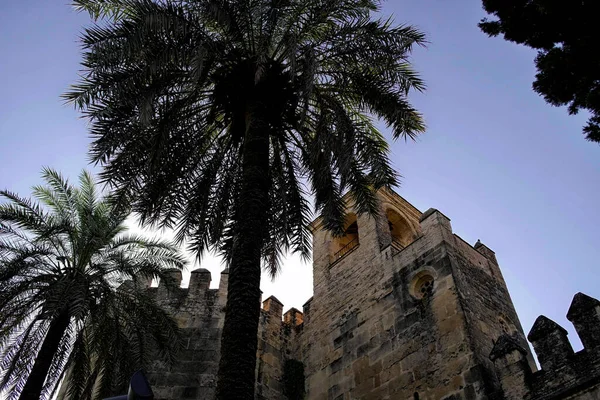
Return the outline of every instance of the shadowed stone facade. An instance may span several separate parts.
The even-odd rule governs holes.
[[[529,336],[542,367],[538,372],[493,251],[479,241],[473,247],[453,233],[449,218],[433,208],[423,214],[394,192],[382,191],[380,195],[382,211],[380,220],[356,214],[348,199],[347,237],[336,238],[324,230],[319,219],[312,223],[313,238],[314,295],[301,310],[292,309],[283,314],[283,304],[272,296],[263,301],[259,327],[256,399],[365,400],[392,399],[410,400],[437,399],[600,399],[600,302],[582,294],[576,295],[568,315],[586,348],[575,354],[567,339],[565,330],[545,317],[539,317]],[[222,273],[219,289],[209,289],[211,277],[207,270],[192,272],[189,288],[171,294],[161,287],[149,288],[174,315],[186,334],[186,343],[178,364],[169,370],[157,361],[147,373],[157,399],[210,399],[214,397],[227,286],[227,270]]]

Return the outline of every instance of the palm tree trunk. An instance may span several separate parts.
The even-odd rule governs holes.
[[[260,314],[260,300],[261,250],[264,242],[261,227],[265,223],[268,203],[269,179],[269,138],[267,130],[247,121],[243,153],[243,178],[236,221],[236,231],[229,274],[227,303],[221,343],[221,356],[219,368],[217,388],[217,400],[254,400],[254,394],[258,325]]]
[[[61,312],[51,323],[35,361],[32,369],[29,375],[19,398],[19,400],[36,400],[40,399],[44,383],[52,363],[53,358],[58,350],[60,343],[69,324],[69,314],[65,312]]]

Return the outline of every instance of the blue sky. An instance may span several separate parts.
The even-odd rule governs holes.
[[[479,239],[495,251],[526,333],[538,315],[543,314],[567,328],[576,349],[581,347],[565,315],[573,295],[579,291],[600,299],[600,246],[596,243],[600,232],[600,215],[596,209],[600,193],[600,146],[585,141],[580,131],[587,116],[569,116],[564,108],[552,108],[530,89],[535,73],[532,50],[496,38],[490,39],[478,30],[476,24],[485,15],[478,0],[445,1],[441,0],[393,0],[384,4],[383,15],[393,14],[396,21],[415,25],[427,34],[430,43],[426,49],[417,49],[412,60],[429,87],[425,93],[412,96],[411,100],[425,116],[429,130],[415,142],[398,141],[392,145],[394,166],[404,175],[398,192],[422,211],[434,206],[451,218],[455,232],[471,244]],[[63,1],[0,1],[0,186],[29,196],[31,186],[38,183],[41,166],[48,165],[75,179],[81,168],[88,168],[86,124],[72,107],[63,104],[59,96],[76,80],[79,67],[78,33],[88,21],[85,15],[77,14]],[[292,257],[288,260],[284,273],[273,283],[266,281],[263,286],[265,296],[274,294],[288,307],[300,307],[311,295],[311,267]],[[212,270],[215,285],[221,268],[215,259],[207,257],[203,266]]]

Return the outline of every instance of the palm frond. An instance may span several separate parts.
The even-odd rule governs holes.
[[[7,191],[0,192],[9,202],[0,206],[0,354],[0,392],[6,392],[10,398],[17,398],[33,376],[46,376],[40,384],[40,398],[50,398],[57,389],[57,385],[64,376],[70,393],[77,394],[77,398],[93,398],[97,381],[103,393],[107,393],[135,370],[148,364],[153,342],[166,354],[171,354],[178,344],[178,332],[174,323],[139,285],[135,285],[126,299],[118,285],[125,279],[158,278],[168,280],[169,270],[185,268],[186,260],[172,244],[162,240],[124,234],[124,223],[129,207],[114,201],[111,193],[101,199],[91,173],[81,172],[79,187],[71,186],[61,174],[47,168],[42,173],[47,185],[34,187],[34,193],[42,205]],[[59,317],[67,323],[52,349],[46,347],[45,335]],[[100,339],[106,334],[117,341],[110,343],[111,354],[104,352]],[[45,370],[35,370],[34,359],[46,356]],[[159,332],[160,327],[148,325],[142,318],[165,327],[166,332]],[[105,326],[94,321],[110,321],[110,333],[104,332]],[[118,359],[131,356],[131,360]],[[100,358],[110,357],[110,362]]]
[[[99,179],[115,190],[118,204],[130,204],[143,224],[175,229],[177,243],[185,243],[200,257],[207,250],[218,250],[233,267],[254,263],[247,277],[258,283],[261,263],[272,277],[279,272],[282,255],[292,250],[308,257],[311,241],[307,226],[312,217],[310,197],[314,200],[314,212],[322,214],[325,228],[338,235],[344,232],[347,206],[344,195],[351,191],[357,213],[378,214],[377,190],[398,184],[398,176],[391,167],[388,144],[373,122],[379,118],[391,128],[393,138],[414,139],[426,129],[422,117],[407,99],[411,92],[424,90],[424,83],[408,61],[414,47],[426,44],[424,35],[414,28],[376,17],[380,2],[375,0],[265,0],[239,1],[78,0],[78,8],[104,18],[82,34],[84,72],[80,80],[64,98],[82,111],[91,124],[91,160],[105,167]],[[179,267],[179,260],[147,251],[148,266],[123,259],[123,250],[133,243],[126,243],[85,259],[92,274],[112,276],[119,270],[132,277],[137,269],[146,271],[145,279],[165,272],[161,265]],[[107,390],[115,369],[100,363],[96,371],[102,390]],[[114,338],[107,348],[115,349],[131,342],[137,334],[133,329]],[[233,272],[229,287],[236,287]],[[115,18],[115,7],[123,11]]]

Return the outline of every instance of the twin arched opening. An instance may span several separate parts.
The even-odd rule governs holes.
[[[403,249],[415,240],[417,236],[417,232],[403,216],[393,208],[387,207],[383,216],[387,224],[387,229],[383,228],[380,232],[384,237],[383,242],[386,246],[390,244],[398,251]],[[333,264],[340,260],[359,246],[360,242],[359,228],[356,213],[350,213],[346,215],[344,234],[340,236],[332,236],[330,244],[330,264]]]

